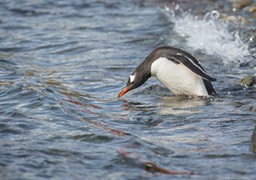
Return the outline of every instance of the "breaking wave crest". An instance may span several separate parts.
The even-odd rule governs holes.
[[[199,17],[195,16],[188,12],[183,12],[177,16],[174,12],[167,8],[165,10],[167,13],[170,22],[174,24],[173,31],[185,39],[186,45],[194,49],[200,50],[209,55],[213,55],[218,57],[222,60],[225,65],[230,64],[238,64],[247,62],[249,58],[244,58],[249,55],[248,49],[248,45],[243,42],[240,37],[239,31],[233,32],[229,30],[229,24],[225,22],[220,20],[220,13],[217,11],[213,11],[208,13],[203,17]],[[173,41],[173,37],[168,40]]]

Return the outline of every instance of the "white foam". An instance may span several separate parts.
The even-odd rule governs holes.
[[[228,29],[228,24],[219,20],[219,11],[214,11],[210,13],[206,14],[204,18],[199,18],[189,13],[184,12],[178,16],[174,15],[174,13],[169,11],[169,18],[172,23],[174,23],[174,31],[178,34],[186,39],[187,45],[194,49],[198,49],[202,50],[205,54],[212,55],[216,55],[222,59],[224,64],[230,64],[230,63],[239,65],[239,63],[246,61],[244,57],[249,55],[248,46],[242,42],[239,36],[238,32],[232,34]]]

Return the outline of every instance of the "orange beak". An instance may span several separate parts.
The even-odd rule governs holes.
[[[128,87],[126,87],[119,93],[118,98],[119,98],[123,96],[125,94],[130,90]]]

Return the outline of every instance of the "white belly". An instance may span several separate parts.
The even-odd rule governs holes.
[[[158,60],[154,61],[151,67],[151,75],[154,76],[165,85],[166,85],[169,90],[175,95],[189,95],[204,96],[208,96],[208,94],[202,79],[201,77],[193,72],[181,63],[180,64],[176,64],[169,60],[165,58],[159,58]]]

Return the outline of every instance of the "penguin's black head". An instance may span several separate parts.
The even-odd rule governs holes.
[[[147,80],[147,79],[151,77],[151,67],[152,63],[159,57],[154,55],[155,54],[153,50],[153,53],[152,53],[147,57],[145,59],[135,70],[130,76],[128,79],[128,81],[126,87],[120,92],[118,96],[119,98],[125,94],[129,91],[138,87],[145,83]]]
[[[118,96],[119,98],[125,94],[129,91],[138,87],[145,83],[147,80],[151,75],[147,73],[144,71],[139,71],[142,69],[138,68],[129,76],[129,77],[125,88],[120,92]]]

